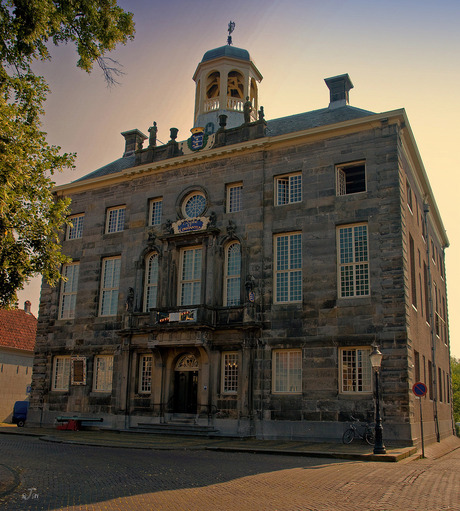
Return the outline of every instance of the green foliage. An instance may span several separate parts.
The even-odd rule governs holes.
[[[460,360],[453,357],[451,357],[452,384],[453,398],[453,403],[454,419],[455,423],[460,422]]]
[[[51,41],[55,44],[75,42],[79,58],[77,66],[90,73],[95,61],[101,66],[108,84],[115,82],[114,75],[120,74],[117,68],[108,66],[105,53],[115,48],[117,43],[124,43],[133,38],[134,26],[131,13],[126,13],[116,5],[116,0],[0,0],[0,253],[0,307],[10,307],[17,301],[16,293],[32,277],[40,273],[52,285],[61,278],[60,267],[68,259],[61,251],[59,237],[67,223],[69,200],[53,196],[52,190],[54,185],[52,178],[54,173],[73,166],[74,155],[60,153],[60,148],[46,143],[46,134],[41,129],[41,118],[48,88],[43,78],[34,74],[30,67],[34,60],[51,58],[46,44]]]

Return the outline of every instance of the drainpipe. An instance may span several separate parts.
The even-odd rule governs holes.
[[[428,278],[428,294],[429,300],[431,340],[432,360],[432,367],[433,403],[433,410],[436,436],[437,442],[440,442],[440,438],[437,401],[438,401],[437,369],[436,362],[436,345],[435,322],[435,316],[433,304],[432,289],[431,259],[430,252],[430,241],[428,233],[428,223],[429,203],[424,202],[423,210],[424,212],[424,223],[426,239],[427,268]]]

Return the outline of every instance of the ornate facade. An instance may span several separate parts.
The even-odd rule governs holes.
[[[149,429],[174,427],[179,420],[191,418],[193,427],[216,434],[271,438],[340,439],[349,416],[374,417],[373,379],[369,356],[373,342],[382,349],[381,398],[385,440],[419,441],[419,407],[411,389],[416,381],[426,382],[429,392],[423,400],[426,439],[431,441],[453,433],[444,252],[449,243],[404,109],[379,114],[349,106],[349,91],[353,86],[348,74],[326,79],[331,101],[326,108],[267,121],[258,102],[258,84],[263,79],[246,50],[227,46],[206,52],[196,71],[195,124],[190,139],[180,142],[173,127],[169,143],[157,146],[155,123],[149,130],[149,139],[139,130],[126,131],[124,156],[76,181],[56,188],[56,195],[72,197],[72,223],[63,240],[64,251],[74,260],[62,269],[67,279],[59,289],[43,285],[34,370],[31,416],[47,424],[65,414],[104,418],[103,427]]]

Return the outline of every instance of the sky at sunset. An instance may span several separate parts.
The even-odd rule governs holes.
[[[158,125],[158,140],[168,142],[170,126],[179,129],[178,140],[188,139],[193,122],[195,88],[192,75],[206,50],[225,45],[229,20],[236,22],[233,40],[234,46],[247,49],[264,78],[259,87],[259,104],[264,106],[266,120],[327,107],[329,102],[329,93],[323,78],[348,73],[354,85],[350,93],[350,104],[376,113],[405,108],[451,244],[446,251],[446,267],[452,355],[460,358],[460,272],[454,264],[460,260],[460,226],[457,205],[460,188],[460,168],[457,150],[460,143],[460,29],[460,2],[456,0],[384,0],[281,0],[211,0],[119,0],[119,5],[133,13],[137,32],[134,40],[109,55],[124,65],[119,87],[108,89],[98,67],[90,75],[76,68],[77,55],[72,44],[52,49],[52,61],[34,65],[35,72],[46,77],[51,89],[46,108],[44,127],[50,143],[61,146],[64,152],[77,152],[76,168],[54,177],[58,185],[70,182],[122,156],[125,142],[120,132],[137,128],[147,135],[154,120]],[[37,314],[40,284],[37,278],[19,297],[21,306],[26,299],[31,299],[33,312]]]

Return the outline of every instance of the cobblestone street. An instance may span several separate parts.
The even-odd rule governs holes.
[[[387,510],[410,511],[460,510],[460,449],[438,459],[410,460],[398,463],[381,463],[256,454],[215,452],[200,450],[143,450],[75,445],[44,442],[35,437],[10,436],[2,435],[0,439],[1,465],[9,467],[16,472],[20,484],[12,493],[0,498],[0,508],[7,510],[160,510],[268,510],[328,510]]]

